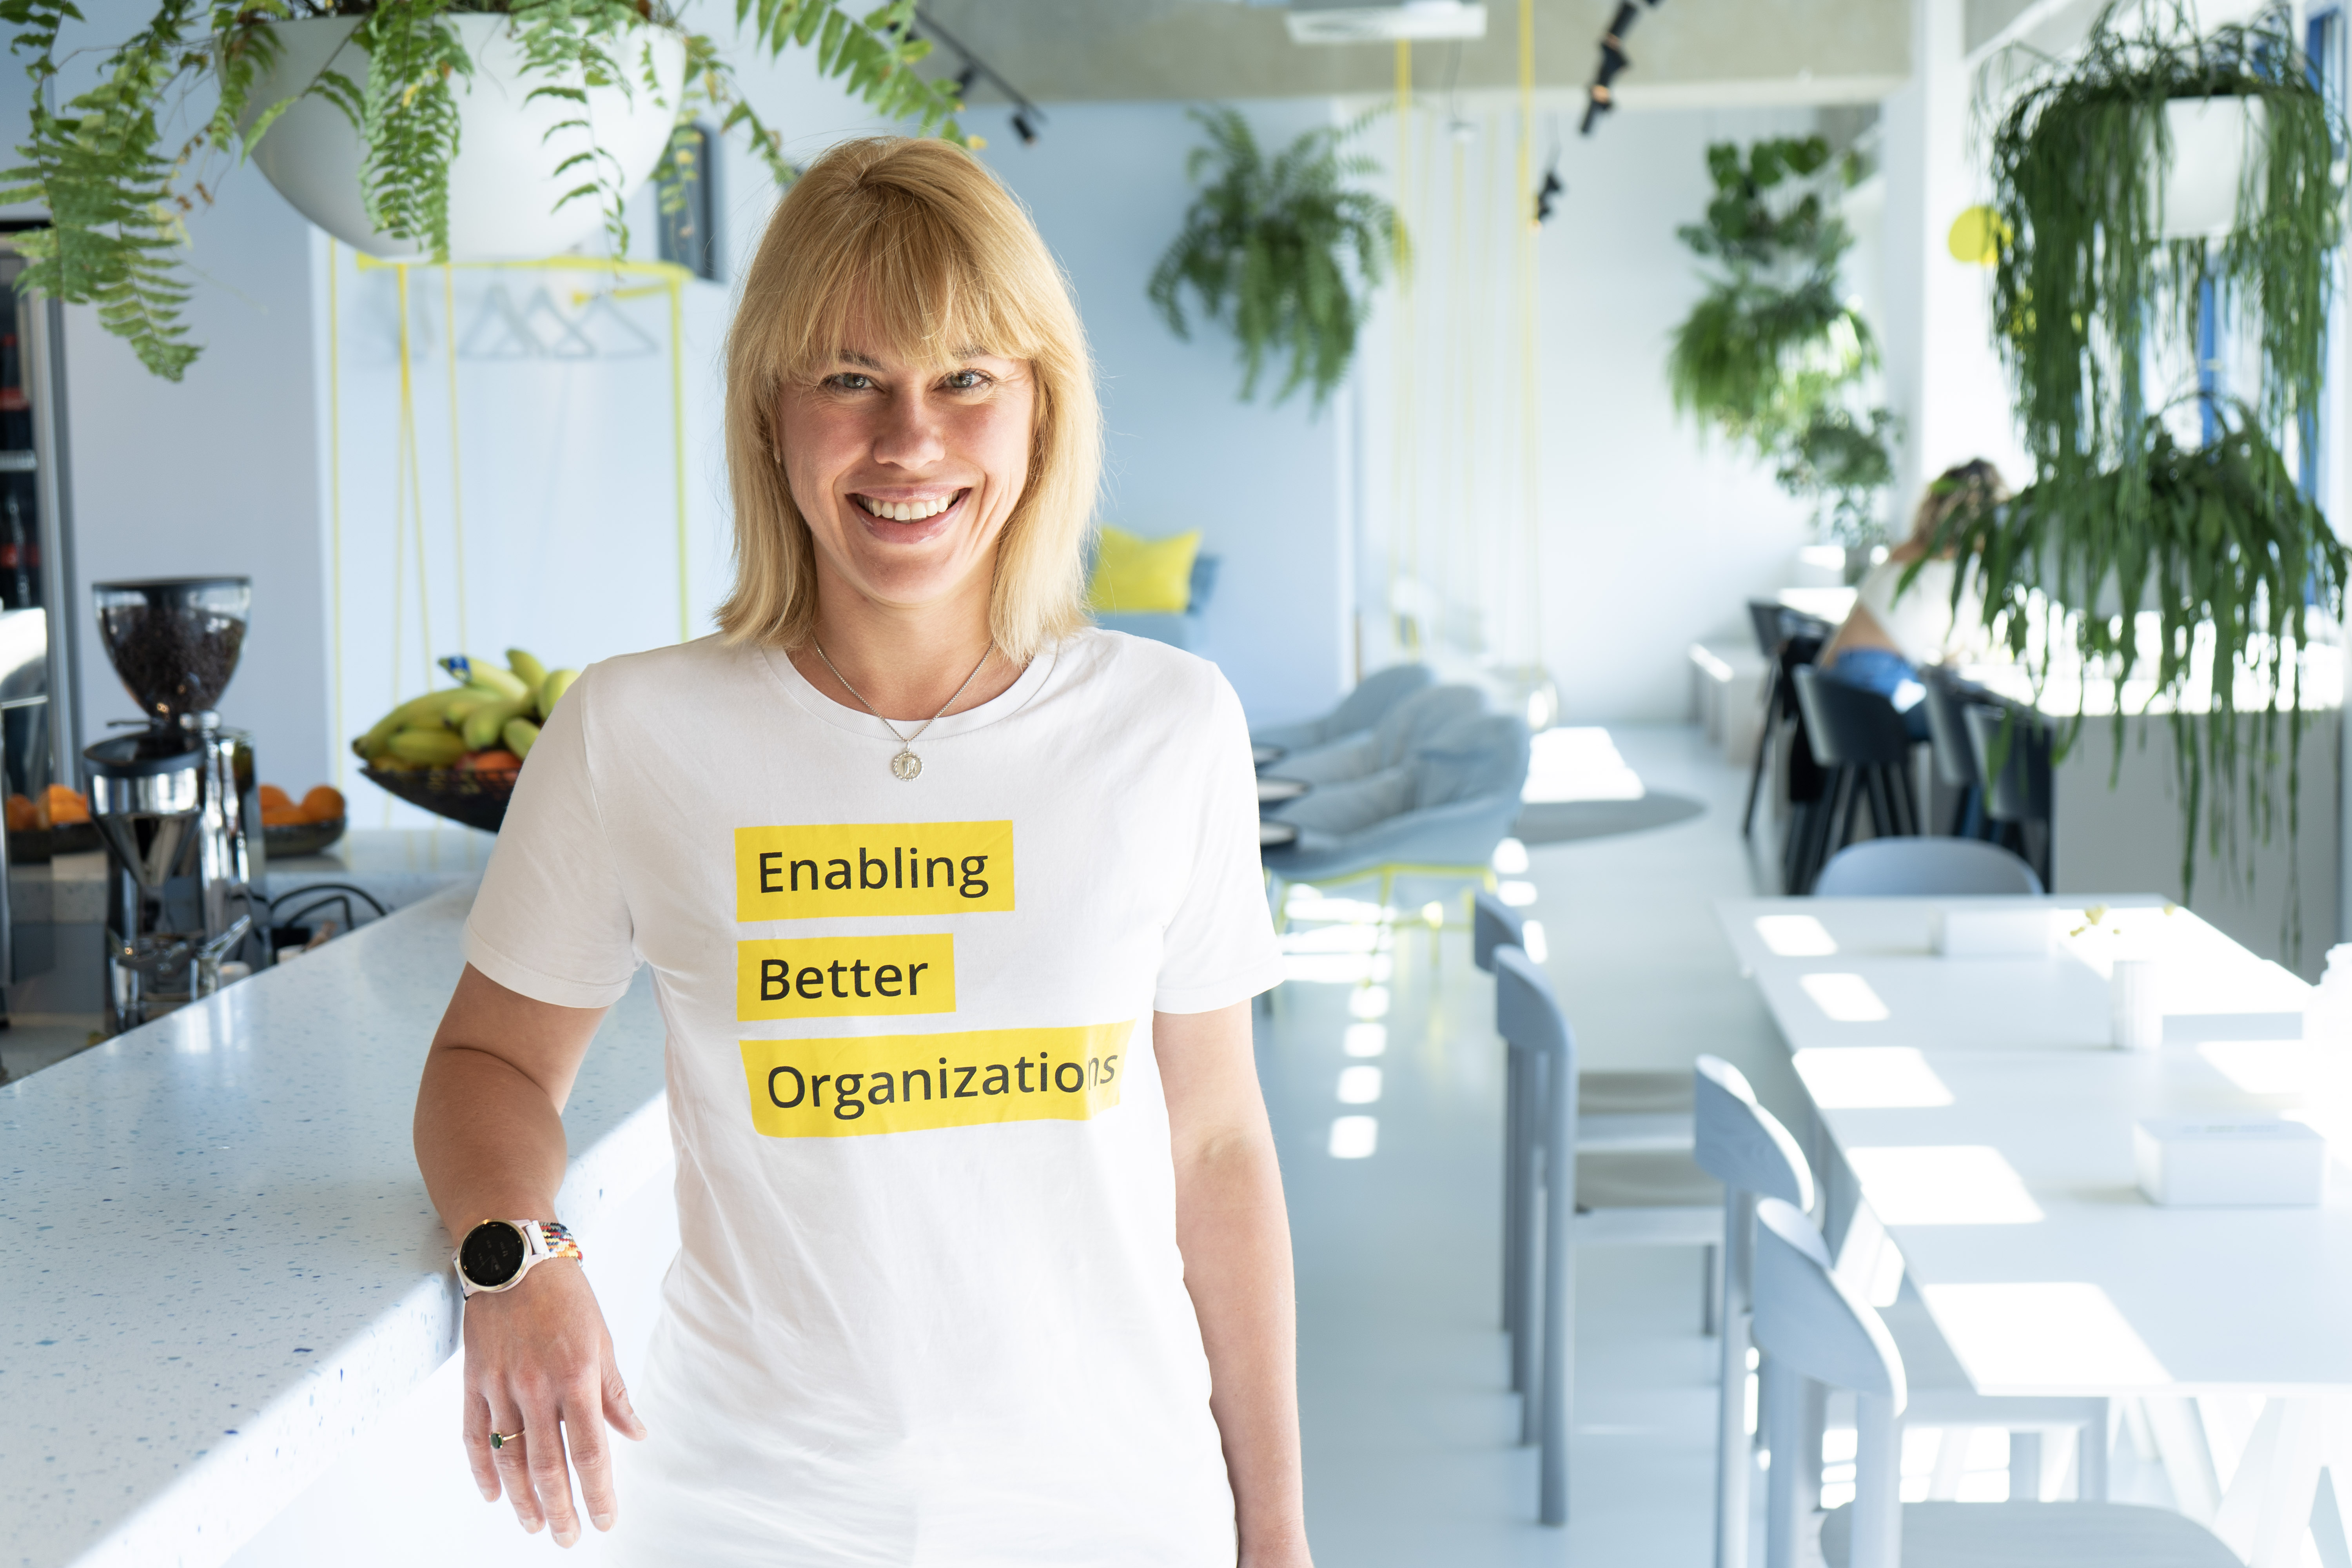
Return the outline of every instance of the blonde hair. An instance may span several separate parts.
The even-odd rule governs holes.
[[[1029,363],[1036,399],[1027,483],[996,544],[989,621],[998,648],[1022,662],[1086,624],[1084,552],[1101,471],[1101,416],[1082,328],[1067,283],[1024,208],[968,152],[940,140],[878,137],[844,142],[819,157],[778,203],[751,267],[726,346],[726,437],[734,512],[735,582],[717,617],[726,638],[796,648],[811,637],[817,606],[814,542],[783,472],[776,413],[787,386],[811,384],[834,368],[854,313],[890,355],[918,366],[948,363],[973,347]]]

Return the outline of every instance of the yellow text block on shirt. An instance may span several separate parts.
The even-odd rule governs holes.
[[[953,1013],[956,1009],[953,940],[950,934],[906,934],[796,940],[742,941],[738,942],[738,1016],[740,1020]]]
[[[1083,1121],[1118,1104],[1132,1021],[1094,1026],[898,1036],[740,1041],[754,1130],[776,1138],[852,1136],[1045,1120]]]
[[[918,916],[1013,910],[1013,823],[988,821],[754,826],[734,830],[739,921],[871,916]]]

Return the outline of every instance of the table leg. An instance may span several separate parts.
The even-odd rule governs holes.
[[[2192,1398],[2151,1396],[2142,1400],[2143,1411],[2179,1512],[2201,1524],[2212,1525],[2220,1500],[2220,1486],[2201,1419]]]
[[[2214,1531],[2252,1568],[2299,1568],[2322,1462],[2324,1417],[2323,1400],[2315,1396],[2271,1397],[2264,1404],[2238,1468],[2213,1518]]]

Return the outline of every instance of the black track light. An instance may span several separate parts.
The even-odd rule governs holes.
[[[1025,110],[1016,110],[1012,117],[1012,126],[1024,145],[1034,145],[1037,139],[1037,130]]]
[[[1547,222],[1554,215],[1558,199],[1566,193],[1566,187],[1554,168],[1547,170],[1543,182],[1536,195],[1535,215],[1538,224]]]

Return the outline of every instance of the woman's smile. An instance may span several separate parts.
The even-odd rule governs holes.
[[[899,486],[851,491],[849,500],[866,515],[868,532],[876,538],[908,542],[927,538],[952,525],[961,516],[964,503],[972,493],[972,487],[940,487],[915,488]],[[936,525],[929,528],[876,527],[876,523]]]

